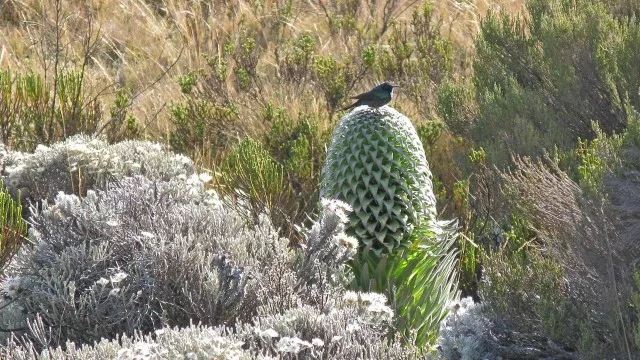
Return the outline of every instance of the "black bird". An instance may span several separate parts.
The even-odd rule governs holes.
[[[388,82],[384,82],[369,91],[350,98],[358,100],[354,103],[341,109],[342,110],[348,110],[357,106],[363,105],[367,105],[371,107],[376,109],[390,102],[392,98],[393,89],[400,86],[396,85],[393,85]]]

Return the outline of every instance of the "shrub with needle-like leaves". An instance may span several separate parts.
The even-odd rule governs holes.
[[[22,216],[22,206],[20,201],[14,201],[10,195],[4,187],[3,183],[0,180],[0,268],[3,268],[4,266],[18,250],[23,243],[27,233],[27,225]]]

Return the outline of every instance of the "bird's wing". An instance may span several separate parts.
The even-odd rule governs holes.
[[[351,99],[366,99],[371,97],[370,92],[366,92],[355,96],[352,96]]]
[[[372,98],[376,98],[380,99],[388,97],[387,96],[384,92],[380,92],[374,91],[373,90],[355,96],[350,98],[355,99],[361,99],[368,100]]]

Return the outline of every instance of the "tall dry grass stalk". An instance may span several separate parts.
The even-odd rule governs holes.
[[[101,95],[105,114],[114,96],[116,85],[130,87],[135,95],[131,105],[132,114],[143,122],[148,136],[164,135],[170,131],[167,104],[180,100],[181,96],[175,77],[206,66],[202,54],[220,54],[221,39],[238,35],[240,23],[255,32],[257,45],[263,47],[258,69],[266,84],[263,92],[287,105],[292,113],[302,110],[327,116],[316,93],[281,84],[270,80],[278,75],[279,68],[274,55],[282,38],[292,38],[309,31],[317,38],[321,51],[327,54],[348,54],[360,40],[355,34],[333,33],[328,27],[326,14],[323,8],[334,2],[327,0],[304,2],[293,1],[288,17],[282,17],[282,11],[287,2],[280,0],[263,1],[259,7],[252,1],[238,0],[209,2],[180,0],[154,1],[135,0],[126,2],[111,0],[97,2],[85,1],[28,0],[24,1],[7,0],[1,6],[0,28],[4,36],[0,40],[0,67],[20,71],[51,72],[53,68],[43,63],[53,58],[59,59],[59,70],[75,69],[86,60],[85,81],[90,95]],[[473,51],[473,38],[478,29],[480,19],[490,9],[503,9],[512,12],[522,10],[523,0],[460,2],[450,0],[443,2],[434,2],[434,11],[442,20],[443,34],[458,44],[465,54]],[[420,1],[401,2],[393,14],[393,21],[407,20],[411,15],[412,6],[420,5]],[[358,4],[361,17],[374,13],[366,1]],[[378,2],[376,16],[383,17],[385,2]],[[96,45],[87,52],[86,43],[90,38]],[[57,51],[54,45],[57,27],[59,36]],[[60,15],[56,23],[56,4],[60,5]]]
[[[563,172],[554,161],[545,156],[542,160],[535,162],[528,158],[514,157],[514,170],[501,173],[503,190],[507,198],[514,199],[510,203],[516,210],[535,227],[535,231],[542,240],[541,251],[559,263],[564,273],[568,294],[572,299],[580,301],[580,306],[590,310],[586,316],[595,324],[600,324],[598,331],[606,328],[607,324],[616,323],[615,329],[622,333],[600,333],[603,338],[618,344],[622,348],[626,348],[628,339],[625,330],[625,319],[620,319],[621,313],[626,313],[621,304],[633,290],[631,268],[629,266],[635,257],[633,252],[619,240],[613,229],[612,219],[608,216],[610,204],[605,199],[595,199],[583,193],[582,189]]]

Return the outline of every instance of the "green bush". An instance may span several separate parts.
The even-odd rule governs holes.
[[[483,271],[483,281],[480,285],[480,293],[486,308],[495,320],[506,321],[509,327],[518,331],[530,334],[541,334],[557,342],[574,347],[581,336],[580,325],[581,319],[576,307],[566,295],[565,284],[561,267],[552,259],[543,255],[535,244],[536,234],[529,229],[529,224],[521,218],[514,217],[511,229],[503,234],[504,241],[496,252],[488,253],[482,257]]]
[[[473,65],[474,71],[473,80],[478,108],[478,117],[471,131],[472,138],[484,147],[493,163],[504,164],[509,162],[509,152],[538,157],[544,149],[550,150],[557,146],[562,150],[574,147],[579,138],[591,140],[596,136],[590,121],[596,121],[605,134],[623,131],[631,108],[625,105],[625,98],[636,108],[640,105],[640,70],[637,55],[640,50],[640,24],[634,20],[617,18],[602,3],[589,1],[532,0],[526,3],[530,18],[526,22],[520,17],[491,13],[483,20],[476,44],[477,54]]]
[[[83,74],[75,71],[60,73],[52,80],[33,73],[24,74],[20,73],[13,73],[9,70],[0,70],[0,135],[2,143],[16,150],[33,150],[40,144],[48,145],[79,133],[92,133],[97,130],[102,117],[100,104],[97,98],[89,99],[85,97],[84,91]]]
[[[436,87],[448,78],[452,72],[453,52],[453,44],[440,35],[440,22],[435,14],[433,5],[428,1],[424,1],[421,5],[415,7],[409,22],[397,21],[391,25],[388,37],[388,46],[380,47],[375,69],[375,73],[379,79],[389,79],[401,85],[401,94],[409,99],[423,118],[428,119],[432,117],[435,103],[435,98],[431,95],[436,92]]]
[[[276,226],[285,231],[291,231],[293,227],[293,220],[290,216],[288,211],[292,209],[298,210],[296,199],[290,185],[286,180],[286,173],[282,165],[275,161],[259,142],[250,138],[246,138],[231,149],[221,167],[222,177],[221,182],[223,194],[237,196],[240,204],[248,207],[251,212],[257,216],[264,210],[268,211]]]
[[[27,234],[27,224],[22,217],[22,205],[18,195],[18,201],[13,200],[9,192],[5,189],[2,181],[0,181],[0,269],[3,269],[24,242]]]

